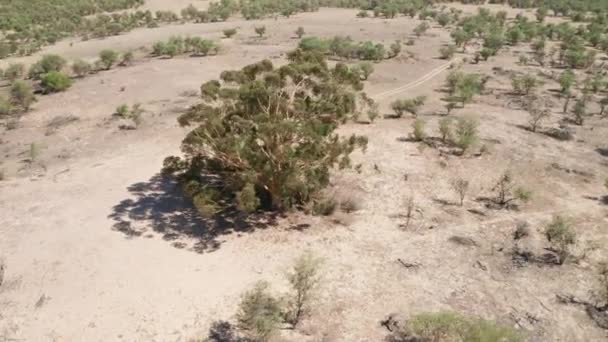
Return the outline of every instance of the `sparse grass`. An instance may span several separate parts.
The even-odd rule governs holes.
[[[335,211],[338,205],[337,201],[332,197],[328,197],[326,198],[322,198],[313,202],[312,211],[313,215],[322,216],[328,216],[332,215]]]
[[[426,138],[426,134],[425,129],[426,123],[423,119],[418,118],[413,122],[412,126],[413,130],[412,136],[415,141],[422,141]]]
[[[450,341],[477,342],[523,342],[524,340],[520,334],[512,328],[501,325],[495,322],[481,319],[467,317],[451,312],[439,312],[437,313],[425,313],[416,315],[403,324],[398,324],[396,331],[392,332],[388,339],[389,342],[410,341],[429,341],[446,342]]]
[[[463,153],[470,149],[473,145],[477,143],[478,139],[478,121],[475,117],[469,116],[459,117],[456,122],[455,139],[455,144],[461,149]]]

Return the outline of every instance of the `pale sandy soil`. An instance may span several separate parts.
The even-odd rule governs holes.
[[[403,139],[411,132],[412,119],[380,119],[372,125],[348,124],[340,131],[366,135],[371,139],[366,154],[356,152],[355,161],[363,164],[362,172],[347,171],[336,175],[333,187],[338,196],[356,198],[362,210],[326,219],[296,215],[278,219],[275,225],[255,228],[226,223],[219,227],[203,223],[178,195],[174,184],[157,176],[164,157],[179,152],[179,143],[188,129],[178,127],[175,117],[197,99],[184,93],[227,70],[266,58],[280,62],[282,54],[297,45],[291,34],[300,25],[309,34],[327,36],[341,34],[388,43],[405,38],[420,21],[402,18],[389,21],[355,18],[356,11],[325,9],[318,13],[301,14],[291,18],[265,21],[270,37],[262,41],[251,38],[255,23],[237,20],[214,24],[190,24],[137,31],[99,41],[63,43],[48,48],[42,53],[59,53],[69,58],[93,58],[102,48],[134,49],[177,34],[220,38],[222,27],[241,27],[236,39],[224,40],[221,55],[207,58],[143,59],[133,66],[104,72],[77,81],[68,92],[40,98],[33,111],[22,118],[19,129],[1,132],[3,163],[8,179],[0,183],[0,254],[7,262],[6,280],[0,288],[0,339],[23,341],[182,341],[205,332],[212,320],[233,318],[241,294],[258,280],[270,281],[275,292],[286,290],[285,271],[301,251],[310,250],[323,259],[323,284],[313,313],[296,332],[283,334],[288,341],[380,341],[387,332],[378,322],[391,312],[414,313],[444,309],[498,320],[521,329],[534,341],[599,341],[606,338],[580,308],[560,305],[554,295],[565,291],[584,298],[595,284],[594,267],[606,257],[607,206],[597,199],[606,194],[601,185],[608,171],[608,158],[597,151],[606,147],[607,121],[594,117],[582,128],[577,128],[575,141],[562,142],[518,128],[527,123],[527,114],[510,104],[508,79],[493,72],[492,66],[527,70],[515,64],[517,51],[509,51],[485,64],[463,66],[466,71],[492,75],[488,87],[493,90],[454,115],[473,114],[479,117],[482,142],[491,152],[478,157],[456,157]],[[449,41],[448,33],[436,27],[413,46],[403,46],[416,56],[380,62],[365,88],[372,96],[408,84],[416,84],[404,92],[381,98],[384,112],[395,97],[429,96],[420,116],[428,121],[428,133],[436,136],[437,121],[443,111],[441,87],[447,71],[427,80],[423,77],[447,62],[435,58],[440,45]],[[511,261],[512,235],[516,220],[529,220],[533,233],[528,243],[542,247],[542,229],[555,212],[574,217],[580,242],[573,251],[578,255],[589,248],[586,259],[560,267],[515,267]],[[520,183],[534,191],[534,200],[519,211],[487,211],[473,198],[486,195],[504,169],[511,168]],[[146,110],[141,128],[122,132],[110,117],[117,105],[140,102]],[[463,208],[452,204],[457,199],[448,184],[456,174],[471,180],[473,189]],[[81,119],[48,135],[46,125],[53,117],[73,114]],[[404,200],[413,196],[418,212],[408,228],[403,228]],[[453,235],[472,237],[479,246],[460,246],[448,240]],[[26,163],[31,142],[41,147],[35,163]],[[396,260],[422,263],[418,269],[404,269]],[[557,126],[558,108],[545,126]],[[552,164],[589,174],[566,173]],[[482,209],[484,217],[466,209]]]

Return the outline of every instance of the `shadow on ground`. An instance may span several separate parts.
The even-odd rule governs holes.
[[[188,199],[184,197],[179,186],[172,178],[156,175],[148,181],[133,184],[127,188],[132,197],[124,200],[114,206],[109,218],[115,220],[112,229],[124,233],[128,238],[161,236],[165,240],[171,242],[174,247],[182,249],[188,249],[199,253],[210,252],[218,249],[222,242],[220,238],[228,234],[249,232],[276,224],[277,215],[244,215],[235,210],[224,211],[208,219],[201,217]]]

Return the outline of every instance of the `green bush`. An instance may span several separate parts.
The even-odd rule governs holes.
[[[426,138],[426,134],[425,130],[426,122],[423,120],[418,118],[414,121],[412,125],[413,129],[413,133],[412,135],[414,140],[417,141],[422,141]]]
[[[83,77],[89,73],[90,73],[91,69],[92,69],[90,63],[87,62],[83,60],[77,60],[73,62],[72,66],[72,70],[74,74],[78,77]]]
[[[338,205],[335,199],[331,197],[323,198],[313,201],[313,206],[312,211],[313,215],[320,216],[328,216],[332,215],[335,211]]]
[[[18,107],[24,111],[28,111],[33,103],[35,102],[35,98],[32,87],[28,82],[20,80],[16,80],[11,86],[9,91],[10,95],[10,100],[13,105]]]
[[[65,59],[60,56],[56,55],[44,55],[41,60],[31,66],[28,74],[30,78],[38,80],[45,74],[52,72],[61,72],[67,63]]]
[[[265,282],[258,282],[253,289],[244,294],[239,305],[239,310],[237,314],[238,327],[244,331],[252,338],[256,341],[264,342],[269,340],[276,332],[280,323],[282,322],[282,309],[279,300],[270,294],[268,289],[269,284]]]
[[[422,105],[424,105],[426,98],[425,96],[419,96],[414,98],[408,99],[397,100],[391,103],[391,108],[395,113],[396,117],[402,117],[405,112],[409,113],[413,115],[413,116],[417,116],[419,110]]]
[[[237,34],[237,29],[233,28],[229,29],[227,29],[223,30],[223,34],[226,38],[230,38]]]
[[[296,36],[300,39],[305,35],[305,31],[303,27],[300,26],[295,32]]]
[[[558,215],[553,217],[552,221],[547,226],[545,230],[545,235],[547,239],[553,246],[555,248],[559,258],[559,263],[562,264],[566,261],[569,255],[569,247],[576,243],[576,234],[569,221],[561,216]]]
[[[441,138],[442,142],[446,143],[453,140],[453,128],[452,130],[453,119],[449,117],[448,117],[441,119],[439,122],[439,131]]]
[[[287,279],[291,287],[291,290],[287,297],[286,304],[287,306],[285,316],[287,321],[295,328],[302,318],[304,316],[310,312],[312,303],[316,294],[320,281],[319,269],[321,260],[314,257],[310,252],[307,252],[296,259],[292,269],[287,274]]]
[[[104,69],[109,70],[111,69],[118,59],[119,55],[116,51],[109,49],[104,49],[106,50],[102,50],[99,54],[99,59],[104,68]]]
[[[0,118],[7,115],[11,114],[12,110],[12,106],[10,102],[5,98],[4,97],[0,97]]]
[[[60,72],[53,71],[43,75],[40,84],[44,93],[50,93],[59,92],[63,91],[67,89],[72,85],[72,81],[69,76],[65,74]]]
[[[445,59],[451,59],[454,55],[456,52],[456,47],[453,45],[448,45],[440,48],[440,58]]]
[[[471,116],[466,116],[464,117],[460,117],[456,120],[455,141],[456,146],[460,148],[463,152],[465,152],[478,141],[478,120]]]

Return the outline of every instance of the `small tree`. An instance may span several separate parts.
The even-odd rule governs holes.
[[[506,207],[515,200],[519,200],[524,203],[530,200],[532,193],[522,187],[515,187],[515,183],[512,176],[511,172],[507,170],[501,176],[494,187],[491,190],[496,192],[496,194],[494,202],[502,207]]]
[[[565,262],[570,254],[569,249],[570,245],[576,244],[576,234],[569,221],[561,216],[558,215],[553,217],[552,221],[548,225],[545,230],[545,236],[555,249],[558,256],[560,265]]]
[[[412,126],[413,130],[412,136],[415,141],[422,141],[426,138],[426,134],[425,129],[426,123],[423,119],[418,118],[413,122]]]
[[[571,97],[571,89],[573,85],[574,85],[576,81],[576,77],[574,73],[570,70],[566,70],[561,74],[559,78],[560,88],[560,94],[566,98],[564,105],[563,112],[566,113]]]
[[[473,145],[477,142],[478,138],[478,120],[471,116],[467,116],[463,117],[460,117],[457,119],[455,135],[455,143],[462,151],[464,153]]]
[[[573,120],[575,124],[581,126],[583,125],[586,114],[587,99],[583,95],[583,97],[577,100],[573,109],[574,120]]]
[[[59,72],[49,72],[42,77],[40,84],[44,93],[48,94],[49,93],[59,92],[63,91],[67,89],[72,85],[72,81],[69,76],[63,73]]]
[[[389,58],[393,58],[398,56],[401,52],[402,48],[401,43],[400,41],[395,41],[390,47],[390,51]]]
[[[118,59],[119,56],[117,52],[113,50],[109,49],[106,49],[101,51],[99,55],[99,59],[101,63],[106,70],[110,70],[114,64]]]
[[[374,71],[374,67],[372,63],[370,62],[362,62],[356,65],[358,66],[360,72],[361,78],[366,81],[369,77]]]
[[[550,116],[550,111],[546,107],[541,105],[540,99],[536,97],[529,97],[526,102],[526,108],[530,116],[529,123],[529,128],[532,132],[536,132],[539,126],[543,120]]]
[[[303,27],[298,27],[296,31],[295,32],[295,33],[299,40],[300,39],[305,35],[305,31]]]
[[[36,100],[31,86],[27,81],[17,80],[12,84],[9,92],[10,94],[10,100],[13,105],[18,107],[24,111],[28,111],[32,105]]]
[[[530,95],[537,87],[541,85],[541,82],[532,75],[527,74],[519,77],[515,76],[512,79],[512,85],[515,93],[522,95]]]
[[[232,29],[227,29],[223,30],[223,35],[227,38],[231,38],[238,33],[236,28],[230,28]]]
[[[269,284],[265,282],[258,282],[253,289],[244,294],[239,305],[239,310],[237,314],[238,327],[246,332],[252,338],[256,341],[265,342],[269,340],[276,331],[282,320],[282,311],[280,301],[270,294],[268,289]]]
[[[74,61],[72,65],[72,70],[76,77],[83,77],[89,73],[90,73],[91,69],[91,64],[83,60],[79,59],[79,60]]]
[[[453,179],[450,184],[451,184],[453,190],[458,194],[460,206],[463,206],[464,200],[466,196],[469,186],[469,181],[461,178],[456,178],[458,179]]]
[[[254,30],[257,35],[261,38],[266,34],[266,26],[260,26],[258,27],[254,27]]]
[[[303,316],[309,312],[311,303],[313,300],[320,281],[319,268],[320,264],[320,260],[316,258],[309,252],[300,256],[295,262],[291,271],[287,275],[287,279],[291,286],[291,292],[288,297],[287,304],[286,320],[295,328]]]

